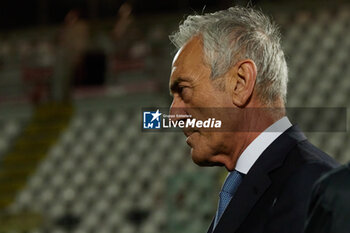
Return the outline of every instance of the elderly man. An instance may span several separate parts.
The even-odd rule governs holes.
[[[249,8],[234,7],[210,14],[189,16],[170,38],[178,50],[173,62],[170,80],[170,88],[173,98],[170,113],[204,120],[209,117],[210,108],[215,108],[214,112],[221,116],[228,108],[237,112],[249,109],[270,109],[265,111],[256,111],[256,114],[232,114],[231,120],[223,119],[224,123],[230,122],[224,130],[184,129],[188,144],[191,148],[192,161],[201,166],[225,166],[229,173],[219,195],[217,211],[207,232],[222,233],[295,233],[302,232],[307,210],[307,204],[313,184],[321,174],[335,167],[337,163],[326,154],[309,143],[301,131],[290,123],[284,112],[287,89],[287,66],[280,43],[280,37],[277,27],[261,12]],[[179,117],[174,120],[187,120]]]

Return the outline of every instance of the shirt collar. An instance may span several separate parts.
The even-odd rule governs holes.
[[[248,173],[250,169],[259,157],[267,147],[285,131],[293,125],[286,116],[279,120],[274,123],[265,130],[249,144],[247,148],[242,153],[237,161],[235,169],[241,173],[246,174]]]

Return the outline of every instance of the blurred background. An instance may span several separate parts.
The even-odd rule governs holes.
[[[193,164],[182,133],[147,133],[141,131],[142,107],[167,107],[171,102],[168,89],[170,67],[175,51],[167,37],[187,15],[224,9],[234,5],[247,5],[247,1],[209,0],[130,1],[110,0],[2,0],[0,4],[0,232],[24,232],[135,233],[195,233],[206,232],[217,206],[218,193],[225,170],[218,168],[199,168]],[[343,0],[327,1],[321,0],[270,0],[249,1],[274,18],[281,27],[284,48],[290,71],[288,107],[348,107],[350,98],[350,2]],[[309,132],[307,135],[311,141],[342,163],[350,159],[349,132]],[[321,113],[317,118],[306,119],[306,123],[313,124],[323,117]],[[329,122],[331,127],[336,127],[337,122]]]

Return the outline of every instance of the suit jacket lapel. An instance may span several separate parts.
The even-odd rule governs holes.
[[[306,138],[299,130],[297,126],[292,126],[272,143],[262,154],[244,178],[235,195],[230,202],[213,232],[214,233],[231,233],[236,231],[265,191],[272,184],[268,173],[281,166],[288,153],[295,145],[299,141],[306,139]],[[209,228],[208,233],[212,232],[213,222]]]
[[[269,186],[271,183],[269,177],[264,174],[261,174],[259,180],[254,180],[249,176],[244,177],[244,182],[241,183],[235,195],[230,202],[217,225],[214,231],[211,231],[213,227],[215,216],[209,228],[208,233],[214,233],[235,232],[253,207],[256,202],[263,193]],[[255,184],[252,187],[251,184]]]

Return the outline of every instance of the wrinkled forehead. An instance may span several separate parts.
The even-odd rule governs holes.
[[[180,54],[183,50],[184,46],[180,48],[175,55],[172,62],[172,66],[176,65],[175,64],[175,62],[178,58]]]
[[[178,68],[184,66],[195,66],[200,63],[203,63],[204,54],[203,51],[203,47],[201,37],[197,36],[191,38],[186,44],[179,49],[173,59],[172,66]]]

